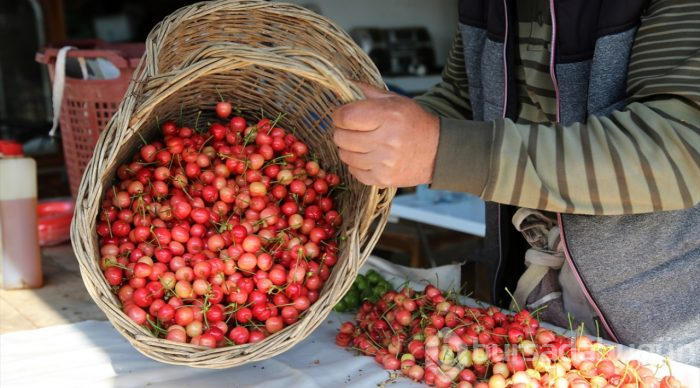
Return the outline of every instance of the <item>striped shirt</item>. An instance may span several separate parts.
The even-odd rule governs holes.
[[[586,122],[564,126],[554,123],[552,86],[546,82],[549,66],[549,54],[544,50],[534,53],[527,47],[532,43],[543,45],[551,39],[546,22],[533,28],[533,20],[520,19],[517,37],[518,119],[498,119],[492,125],[494,133],[482,149],[467,154],[451,151],[452,162],[436,164],[433,181],[445,182],[448,175],[450,183],[439,188],[470,191],[489,201],[558,212],[588,214],[629,214],[688,208],[700,203],[700,2],[688,0],[656,0],[651,3],[642,19],[634,41],[627,77],[628,104],[625,108],[603,117],[590,116]],[[460,120],[443,120],[442,134],[452,126],[470,127],[471,114],[461,38],[457,33],[443,75],[443,81],[416,100],[429,110],[441,116]],[[470,166],[487,169],[476,173],[473,168],[465,168],[457,172],[445,170],[444,166]]]
[[[552,31],[549,4],[544,1],[521,1],[515,3],[518,22],[516,61],[516,72],[519,108],[517,122],[525,124],[556,122],[556,99],[553,82],[549,73],[550,43]]]

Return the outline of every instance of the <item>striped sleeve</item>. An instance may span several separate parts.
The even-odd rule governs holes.
[[[465,62],[463,52],[463,47],[461,35],[458,30],[453,41],[445,66],[442,73],[442,82],[429,89],[426,93],[415,98],[415,101],[428,110],[440,116],[445,117],[467,119],[473,118],[468,93],[468,85],[465,68]]]
[[[564,128],[550,125],[520,125],[506,119],[496,123],[496,136],[491,159],[492,173],[482,194],[485,199],[547,210],[584,214],[628,214],[688,208],[700,203],[700,1],[661,0],[653,3],[642,21],[635,40],[628,70],[628,106],[605,117],[590,117],[585,125],[578,123]]]
[[[488,179],[481,190],[470,190],[486,200],[520,206],[567,213],[610,215],[642,213],[693,207],[700,202],[700,2],[693,0],[660,0],[652,2],[636,35],[628,71],[628,106],[605,117],[590,116],[585,124],[579,123],[564,127],[548,124],[517,124],[508,119],[495,121],[493,139],[482,155],[472,154],[470,158],[484,158],[489,161]],[[472,182],[469,171],[465,171],[464,182]]]
[[[670,95],[685,99],[700,106],[700,3],[696,1],[659,1],[651,4],[648,15],[639,29],[631,57],[628,73],[628,94],[638,101],[665,95]]]

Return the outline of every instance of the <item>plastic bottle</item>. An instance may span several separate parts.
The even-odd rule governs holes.
[[[40,247],[38,241],[37,216],[37,191],[36,162],[31,158],[24,156],[21,144],[7,141],[0,141],[0,265],[2,276],[2,289],[37,288],[42,286],[43,282]]]

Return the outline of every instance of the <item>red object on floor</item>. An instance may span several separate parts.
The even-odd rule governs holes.
[[[74,202],[70,199],[63,199],[61,200],[51,200],[38,203],[37,208],[39,240],[40,246],[46,246],[55,245],[66,241],[70,239],[70,225],[73,217],[74,207]]]

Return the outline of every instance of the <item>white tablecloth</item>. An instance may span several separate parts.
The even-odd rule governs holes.
[[[0,337],[0,387],[36,387],[40,386],[63,387],[180,387],[194,386],[247,387],[265,384],[265,388],[316,387],[343,386],[374,387],[389,378],[388,372],[379,367],[371,357],[360,357],[335,345],[335,336],[341,323],[353,319],[352,314],[333,313],[306,339],[288,351],[271,359],[226,370],[209,370],[164,364],[147,358],[137,351],[106,321],[89,321],[73,324],[5,334]],[[445,288],[460,284],[458,265],[445,266],[429,270],[409,269],[372,256],[362,270],[375,269],[397,286],[407,279],[415,279],[410,285],[421,290],[424,282],[438,283]],[[392,387],[420,386],[402,377]]]
[[[389,374],[369,357],[359,356],[335,345],[335,336],[341,323],[352,319],[352,315],[333,312],[309,337],[288,351],[271,359],[226,370],[210,370],[164,364],[150,359],[137,352],[107,321],[90,321],[0,335],[0,387],[90,387],[247,387],[258,386],[287,388],[348,386],[353,387],[374,387],[389,379]],[[426,279],[427,273],[399,267],[388,268],[386,263],[373,257],[367,265],[379,270],[396,284],[407,277],[415,280]],[[700,387],[700,369],[673,362],[673,373],[689,387]],[[620,346],[617,352],[627,359],[635,358],[645,363],[663,364],[663,357],[649,353]],[[448,266],[437,270],[444,275],[440,278],[443,288],[452,283],[460,284],[458,275],[448,280],[447,272],[454,269]],[[390,387],[415,387],[420,386],[401,376]],[[412,287],[422,288],[419,283],[411,282]]]
[[[330,317],[310,336],[289,351],[272,359],[225,370],[210,370],[164,364],[150,359],[137,352],[107,321],[87,321],[79,323],[0,335],[0,387],[21,387],[203,387],[207,386],[228,387],[248,387],[262,385],[266,387],[321,387],[340,386],[373,387],[389,378],[388,373],[382,369],[369,357],[358,357],[334,344],[337,329],[343,320],[340,314],[332,313]],[[405,387],[418,386],[407,379],[400,378],[392,387]],[[351,315],[344,315],[346,321],[351,319]]]
[[[371,357],[358,356],[335,345],[334,337],[341,322],[351,319],[351,315],[332,313],[326,321],[309,337],[285,353],[264,361],[225,370],[209,370],[164,364],[150,359],[137,352],[107,321],[89,321],[0,335],[0,386],[5,388],[20,387],[191,387],[249,387],[258,386],[288,388],[345,386],[354,387],[374,387],[390,378],[388,372],[379,367]],[[674,374],[690,387],[700,387],[700,369],[673,362]],[[656,363],[663,360],[658,356],[622,347],[624,355]],[[389,386],[399,388],[420,386],[401,376]]]

